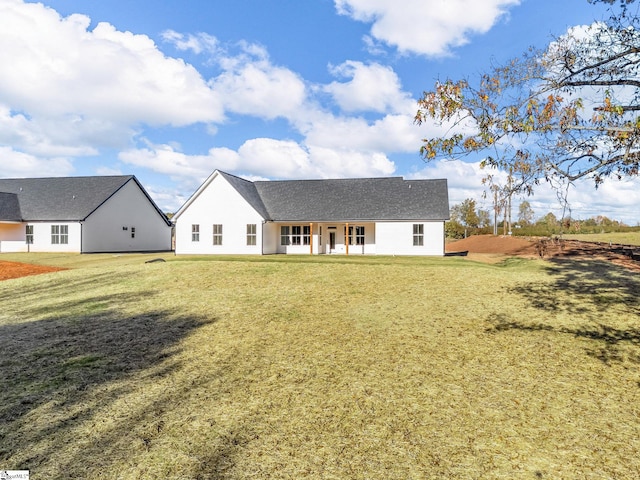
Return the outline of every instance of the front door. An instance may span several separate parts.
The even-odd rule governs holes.
[[[331,253],[335,250],[336,240],[336,233],[335,231],[331,231],[330,233],[329,231],[329,253]]]

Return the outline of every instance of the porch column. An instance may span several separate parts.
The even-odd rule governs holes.
[[[346,251],[346,255],[349,255],[349,223],[346,223],[345,232],[345,241]]]
[[[313,255],[313,223],[310,223],[310,255]]]

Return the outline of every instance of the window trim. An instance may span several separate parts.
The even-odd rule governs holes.
[[[289,225],[281,225],[280,230],[280,245],[283,246],[289,246],[291,243],[291,238],[290,234],[291,230]]]
[[[223,225],[221,224],[213,224],[213,234],[212,239],[214,247],[215,246],[219,246],[223,245]]]
[[[34,226],[29,224],[25,225],[25,240],[26,244],[31,245],[34,243]]]
[[[311,229],[310,225],[303,225],[302,228],[302,241],[303,245],[310,245],[311,241]]]
[[[356,245],[361,246],[365,245],[366,234],[365,233],[365,226],[361,225],[363,226],[355,226],[355,237]]]
[[[424,246],[424,226],[423,222],[418,224],[413,224],[413,246]]]
[[[64,224],[51,224],[51,245],[68,245],[68,225]]]
[[[291,228],[291,245],[295,245],[297,246],[302,245],[302,230],[301,225],[292,225]]]
[[[312,239],[312,229],[310,224],[290,224],[286,225],[280,225],[280,246],[307,246],[311,245]]]
[[[257,244],[257,224],[247,224],[246,227],[246,238],[247,246],[256,246]]]
[[[352,246],[353,245],[361,246],[365,245],[365,225],[349,225],[347,233],[346,225],[344,229],[345,237],[345,243],[348,242],[348,245]]]

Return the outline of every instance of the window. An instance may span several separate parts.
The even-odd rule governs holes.
[[[26,236],[26,243],[29,244],[33,244],[34,240],[34,230],[33,225],[26,225],[26,232],[25,230]]]
[[[131,238],[135,238],[135,231],[136,231],[135,227],[131,227]]]
[[[257,234],[256,233],[257,229],[257,225],[255,224],[247,224],[246,229],[246,237],[247,245],[249,246],[256,245]]]
[[[416,246],[423,246],[424,244],[424,224],[413,224],[413,245]]]
[[[292,226],[291,229],[292,232],[291,237],[291,244],[294,245],[301,245],[301,226]]]
[[[200,238],[200,233],[199,224],[192,224],[192,234],[191,232],[192,238],[192,242],[199,242]]]
[[[214,224],[213,227],[213,245],[222,245],[222,236],[223,228],[222,224]]]
[[[68,225],[51,225],[51,244],[68,244]]]
[[[354,230],[355,232],[355,245],[365,245],[365,226],[349,226],[347,235],[347,229],[345,225],[345,237],[348,241],[348,245],[354,245]]]
[[[311,245],[311,225],[293,225],[291,226],[281,226],[280,234],[281,238],[280,245],[284,246],[289,245]]]
[[[288,226],[281,226],[281,243],[279,243],[283,246],[289,245],[290,243],[290,227]]]
[[[346,242],[344,242],[350,244],[348,245],[353,245],[353,228],[351,225],[348,229],[348,235],[347,232],[347,228],[345,225],[344,229],[344,233]]]

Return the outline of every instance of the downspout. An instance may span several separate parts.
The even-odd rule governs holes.
[[[311,221],[310,226],[310,255],[313,255],[313,224]]]

